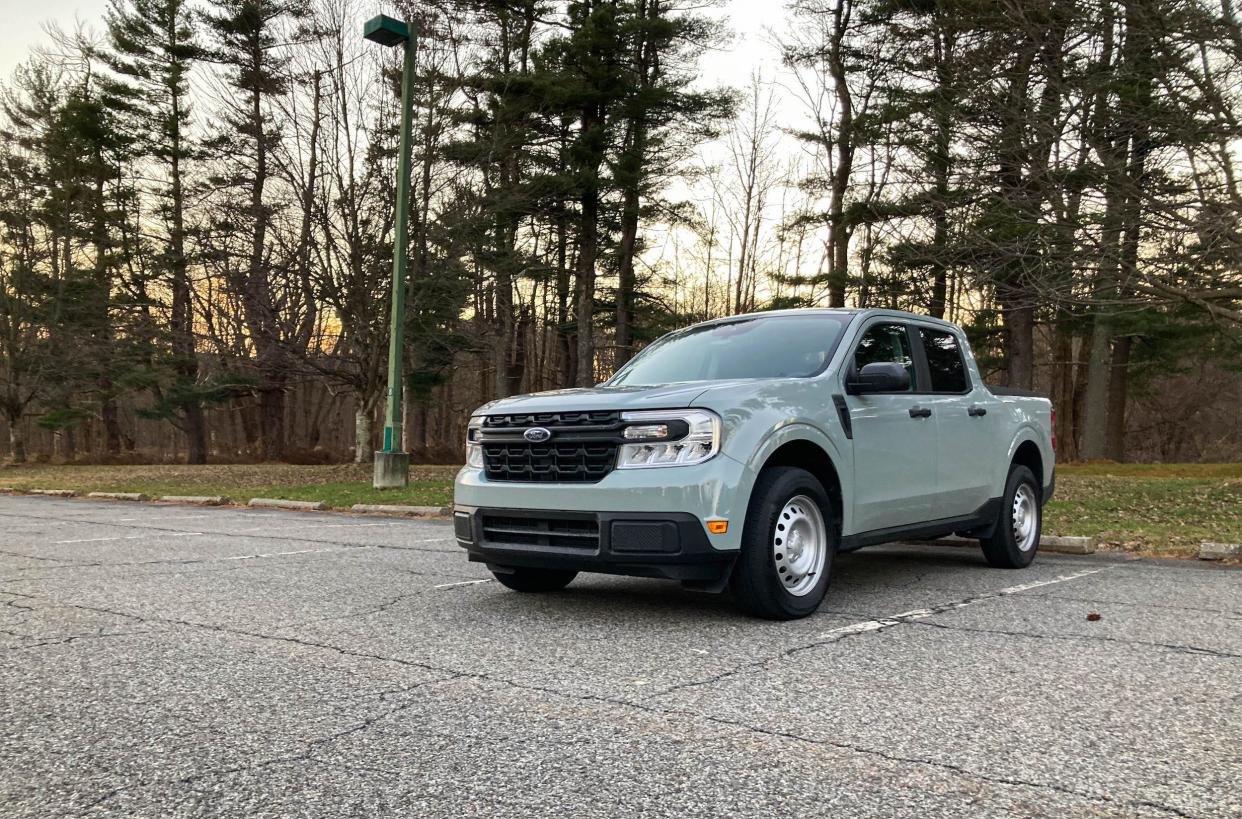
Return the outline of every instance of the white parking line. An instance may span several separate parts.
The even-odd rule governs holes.
[[[288,525],[275,526],[271,525],[253,527],[237,530],[239,532],[248,532],[269,530],[276,528],[280,529],[291,528],[305,529],[334,528],[351,528],[384,527],[399,525],[393,522],[375,523],[350,523],[332,524],[310,523],[302,524],[289,522]]]
[[[308,549],[246,555],[218,558],[221,560],[246,560],[282,556],[318,553],[349,551],[356,551],[358,547],[345,547],[341,548],[319,549]]]
[[[475,585],[493,582],[495,580],[490,578],[486,579],[458,582],[433,586],[433,589],[437,590],[463,586]]]
[[[214,517],[220,517],[222,513],[208,513],[204,514],[180,515],[163,515],[125,518],[115,519],[119,522],[123,522],[144,521],[142,522],[173,521],[195,519]]]
[[[64,540],[53,542],[53,545],[89,543],[100,542],[115,541],[129,539],[141,539],[145,537],[164,536],[172,537],[179,536],[201,536],[205,534],[201,532],[173,532],[162,531],[149,535],[136,535]]]
[[[819,635],[819,639],[834,636],[876,631],[903,623],[927,618],[934,615],[956,610],[982,602],[1044,586],[1065,582],[1104,571],[1112,567],[1103,567],[1060,576],[1048,580],[1036,581],[1009,587],[965,600],[946,604],[932,608],[914,610],[882,618],[860,622],[830,630]]]

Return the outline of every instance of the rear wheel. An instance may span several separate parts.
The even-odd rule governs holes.
[[[990,537],[981,539],[984,556],[990,565],[1000,568],[1025,568],[1033,561],[1039,544],[1042,522],[1041,491],[1034,475],[1029,468],[1015,464],[1010,470],[997,523]]]
[[[788,620],[807,616],[816,610],[826,594],[836,549],[836,528],[830,501],[821,483],[810,472],[794,467],[776,467],[764,471],[756,482],[743,531],[741,552],[731,580],[731,586],[741,607],[752,615],[772,620]]]
[[[530,593],[540,593],[558,591],[566,587],[576,576],[576,571],[529,568],[516,568],[511,570],[492,569],[492,572],[496,580],[508,588],[519,592]]]

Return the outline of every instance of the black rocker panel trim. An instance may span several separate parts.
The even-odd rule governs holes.
[[[1001,509],[1001,497],[990,499],[971,515],[953,517],[853,534],[841,538],[840,552],[852,551],[867,546],[903,540],[919,540],[939,537],[959,532],[968,532],[982,536],[988,533],[995,525]]]

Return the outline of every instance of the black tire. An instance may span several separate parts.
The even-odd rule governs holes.
[[[1040,485],[1029,468],[1019,465],[1013,465],[1010,470],[1003,495],[997,522],[991,535],[981,539],[983,554],[990,565],[997,568],[1020,569],[1030,565],[1037,552],[1042,529],[1042,491]],[[1032,499],[1031,512],[1034,516],[1033,525],[1034,529],[1029,548],[1023,549],[1016,536],[1014,523],[1015,499],[1019,492],[1027,492]]]
[[[832,565],[838,543],[838,527],[829,497],[817,478],[805,470],[793,467],[772,467],[761,472],[753,490],[743,530],[741,550],[731,578],[731,587],[740,607],[753,616],[774,620],[797,619],[814,613],[824,598],[830,581]],[[786,504],[799,495],[812,499],[818,507],[824,526],[826,552],[822,569],[815,573],[814,585],[802,595],[792,595],[779,575],[773,547],[780,516]]]
[[[530,568],[516,568],[510,571],[492,570],[495,579],[504,586],[512,590],[525,593],[543,593],[563,590],[577,575],[577,571]]]

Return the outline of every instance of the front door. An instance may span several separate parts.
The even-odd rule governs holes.
[[[919,386],[911,337],[906,323],[879,318],[865,328],[854,349],[853,365],[857,370],[872,362],[896,362],[905,367],[911,376],[910,388],[906,392],[845,396],[853,427],[854,526],[855,534],[919,523],[936,517],[932,508],[937,479],[937,456],[936,429],[934,418],[923,414],[917,391]]]

